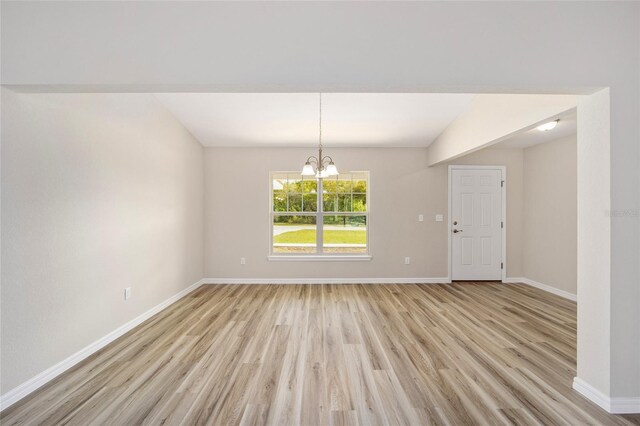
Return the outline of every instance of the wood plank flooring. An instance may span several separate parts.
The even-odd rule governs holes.
[[[278,425],[389,424],[393,425],[462,424],[639,424],[640,416],[611,416],[570,389],[575,372],[576,304],[521,284],[481,283],[456,283],[439,285],[225,285],[201,287],[15,405],[0,414],[2,425],[86,425],[95,424],[124,425],[267,424]]]

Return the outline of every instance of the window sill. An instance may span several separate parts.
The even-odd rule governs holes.
[[[267,257],[269,261],[301,261],[322,262],[347,261],[351,262],[356,261],[371,261],[373,256],[367,255],[271,255]]]

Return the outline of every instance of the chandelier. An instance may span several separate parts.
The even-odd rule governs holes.
[[[304,176],[314,176],[319,179],[332,176],[337,176],[339,173],[331,157],[327,156],[323,157],[322,136],[322,95],[320,92],[319,97],[319,140],[318,155],[317,157],[313,156],[308,157],[305,163],[301,173]]]

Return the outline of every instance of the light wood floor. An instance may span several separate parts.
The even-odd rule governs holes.
[[[101,424],[124,425],[149,424],[271,424],[275,425],[384,424],[627,424],[638,423],[639,416],[610,416],[570,389],[575,372],[576,304],[522,284],[458,283],[441,285],[231,285],[203,286],[1,414],[2,424]]]

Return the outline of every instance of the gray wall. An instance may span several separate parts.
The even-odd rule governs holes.
[[[294,262],[268,261],[269,241],[269,171],[297,171],[310,153],[309,149],[262,148],[206,148],[205,153],[205,276],[209,278],[436,278],[447,277],[447,165],[427,167],[426,150],[417,148],[380,148],[326,149],[342,171],[357,170],[370,170],[370,253],[373,257],[370,262]],[[522,150],[508,149],[486,149],[456,160],[454,164],[476,164],[507,165],[507,194],[508,252],[507,273],[511,276],[521,276],[522,164]],[[444,214],[444,222],[435,222],[435,214]],[[404,265],[404,256],[411,256],[411,265]],[[425,222],[418,222],[418,214],[424,214]],[[246,257],[246,265],[240,265],[240,257]]]
[[[1,390],[3,394],[88,345],[202,278],[203,149],[151,95],[65,94],[17,94],[2,88],[2,174],[1,369]],[[133,287],[132,299],[124,301],[124,288]]]
[[[524,195],[522,256],[523,262],[523,277],[575,294],[577,289],[577,156],[576,135],[524,149],[524,167],[523,190]]]

